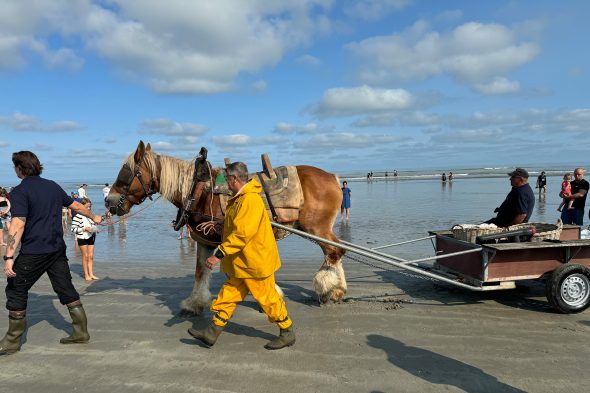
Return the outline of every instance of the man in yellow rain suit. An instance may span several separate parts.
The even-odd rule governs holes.
[[[278,349],[293,345],[295,341],[295,335],[292,328],[292,322],[288,315],[284,300],[276,290],[274,273],[279,269],[281,264],[276,243],[268,216],[260,194],[262,186],[254,179],[248,181],[248,171],[245,163],[235,162],[227,167],[227,184],[234,195],[228,202],[226,212],[222,242],[211,257],[207,259],[206,266],[211,269],[221,261],[221,271],[227,274],[228,279],[221,288],[217,298],[213,301],[210,309],[214,314],[212,323],[203,330],[188,329],[190,334],[208,346],[214,345],[223,329],[231,317],[238,302],[243,301],[249,291],[267,315],[270,323],[277,323],[280,329],[280,335],[265,345],[266,349]]]

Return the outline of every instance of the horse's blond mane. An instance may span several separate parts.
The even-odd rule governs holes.
[[[161,168],[160,177],[160,194],[166,199],[171,201],[179,195],[184,199],[190,191],[194,170],[194,160],[187,161],[164,155],[159,155],[151,151],[145,151],[143,161],[152,174],[157,173],[158,157]],[[132,171],[136,171],[136,166],[133,153],[127,159],[126,163],[129,165]]]

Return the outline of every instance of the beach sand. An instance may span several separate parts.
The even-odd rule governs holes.
[[[537,392],[590,391],[587,371],[590,366],[590,311],[572,315],[555,314],[546,304],[543,284],[535,283],[506,292],[471,293],[400,273],[376,269],[350,260],[345,264],[350,289],[345,302],[320,307],[313,293],[311,280],[318,264],[288,260],[277,275],[278,281],[285,291],[288,310],[295,323],[297,342],[293,347],[277,351],[266,351],[262,346],[279,331],[258,310],[252,297],[239,305],[230,323],[213,348],[202,348],[187,332],[188,327],[203,328],[210,322],[210,312],[200,317],[179,317],[179,303],[192,289],[193,271],[187,266],[100,263],[95,270],[102,280],[86,284],[80,276],[82,266],[72,261],[72,271],[88,315],[91,341],[88,345],[60,345],[59,340],[71,327],[66,307],[60,305],[45,276],[31,291],[27,316],[29,327],[21,351],[14,355],[0,357],[0,391],[44,392],[298,392],[499,392],[518,391]],[[217,272],[212,279],[212,292],[216,293],[224,277]],[[5,312],[0,321],[2,334],[8,323]],[[6,301],[2,290],[1,301]]]

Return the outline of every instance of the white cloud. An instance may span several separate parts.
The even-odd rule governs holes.
[[[308,123],[304,125],[300,126],[284,122],[280,122],[275,125],[273,132],[280,134],[314,134],[322,132],[332,132],[335,128],[332,126],[321,126],[316,123]]]
[[[300,64],[306,65],[309,66],[318,66],[321,64],[321,60],[318,58],[314,56],[307,54],[298,57],[296,61]]]
[[[264,80],[258,80],[252,84],[253,89],[260,92],[265,91],[267,88],[267,82]]]
[[[312,111],[316,115],[321,117],[340,116],[352,116],[366,113],[403,110],[410,108],[415,102],[413,95],[404,89],[388,89],[374,88],[364,85],[363,86],[351,88],[332,88],[327,90],[324,94],[320,102]]]
[[[249,135],[239,134],[232,134],[234,135],[217,136],[211,138],[214,143],[218,145],[227,146],[242,146],[249,145],[252,139]]]
[[[71,132],[83,129],[83,127],[76,122],[67,120],[50,123],[46,123],[33,116],[25,114],[16,111],[14,114],[7,116],[0,116],[0,125],[17,132],[41,132],[39,133],[47,132],[52,133]]]
[[[481,144],[485,145],[492,144],[504,144],[507,138],[511,135],[500,129],[472,129],[470,130],[457,130],[449,132],[436,134],[431,137],[431,141],[437,144],[448,143],[455,144]]]
[[[164,118],[158,119],[150,119],[143,121],[140,125],[139,133],[142,134],[162,135],[181,136],[199,136],[203,135],[208,131],[207,127],[199,124],[191,123],[180,123]]]
[[[331,153],[331,149],[340,149],[363,148],[398,142],[407,139],[400,136],[385,134],[365,134],[342,132],[344,133],[333,133],[316,135],[304,140],[296,141],[293,146],[298,149],[306,151],[313,150],[319,150]]]
[[[88,9],[89,5],[88,0],[69,1],[65,0],[23,0],[3,2],[0,12],[0,70],[10,70],[22,67],[25,63],[25,53],[29,51],[40,56],[50,69],[63,68],[69,70],[77,70],[82,66],[83,60],[73,49],[63,45],[60,39],[65,37],[71,32],[70,27],[78,25],[79,21],[76,14],[82,9]]]
[[[106,14],[94,28],[99,34],[93,34],[89,42],[91,47],[112,61],[119,69],[146,80],[157,93],[206,94],[228,91],[234,87],[234,79],[242,72],[255,72],[264,67],[276,64],[287,50],[309,42],[318,27],[311,8],[318,12],[324,5],[325,1],[290,2],[286,0],[270,2],[247,2],[236,0],[221,0],[213,2],[189,2],[178,0],[170,0],[163,8],[160,2],[117,2],[120,9],[118,13],[102,10]]]
[[[520,92],[520,83],[517,81],[511,81],[506,78],[502,77],[496,77],[491,82],[487,83],[480,83],[474,85],[474,89],[480,93],[486,95],[493,95],[512,94]]]
[[[69,121],[65,120],[67,121],[59,121],[52,124],[48,127],[50,131],[56,132],[60,132],[77,131],[82,129],[83,127],[79,124],[73,121]]]
[[[30,50],[44,59],[50,68],[60,67],[75,70],[83,65],[82,55],[63,43],[81,41],[84,50],[93,51],[108,60],[121,75],[144,82],[157,92],[163,94],[208,94],[231,90],[237,76],[243,73],[252,73],[279,62],[287,51],[308,44],[314,36],[330,30],[329,21],[323,14],[331,7],[331,0],[309,0],[293,2],[289,0],[263,1],[224,0],[191,2],[183,0],[168,0],[165,5],[158,1],[111,0],[107,2],[84,0],[21,0],[4,3],[0,12],[0,70],[15,69],[26,63],[22,50]]]
[[[463,18],[463,11],[458,9],[454,9],[456,10],[448,10],[443,12],[439,14],[435,17],[436,20],[442,22],[454,22]]]
[[[435,125],[439,120],[439,116],[435,114],[418,111],[415,112],[389,113],[370,115],[353,122],[353,126],[362,128],[373,127],[389,127],[398,124],[404,126],[424,126]]]
[[[381,19],[392,12],[403,9],[413,2],[410,0],[357,0],[351,2],[352,4],[344,8],[344,12],[350,17],[366,20],[376,20]]]
[[[275,145],[280,144],[288,142],[283,136],[275,135],[255,137],[249,135],[241,134],[231,134],[233,135],[215,136],[210,139],[217,145],[223,147],[255,146],[260,145]]]
[[[169,151],[174,151],[178,150],[177,146],[169,142],[162,141],[158,141],[151,144],[154,150]]]
[[[450,32],[442,33],[431,31],[427,23],[419,20],[405,32],[388,36],[379,36],[348,44],[347,48],[360,57],[366,60],[368,64],[361,73],[361,79],[368,83],[379,84],[397,80],[422,79],[443,74],[447,74],[459,81],[468,84],[489,83],[492,79],[531,61],[539,54],[541,48],[534,42],[521,41],[515,31],[503,25],[471,22],[459,26]]]
[[[0,141],[0,148],[5,148],[11,145],[10,144],[10,143],[4,141]]]

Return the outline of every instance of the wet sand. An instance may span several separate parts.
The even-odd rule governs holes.
[[[299,392],[519,392],[590,391],[590,383],[586,374],[590,366],[590,311],[572,315],[555,314],[547,305],[542,284],[535,283],[507,292],[471,293],[399,273],[380,270],[351,261],[346,264],[349,283],[348,297],[344,303],[319,306],[312,290],[311,278],[318,264],[287,260],[277,277],[285,292],[288,309],[295,323],[297,342],[294,347],[272,352],[262,346],[278,332],[258,310],[252,298],[239,305],[232,320],[213,349],[203,348],[185,332],[190,327],[202,328],[210,322],[210,313],[200,317],[179,317],[179,303],[192,289],[192,270],[187,266],[128,265],[101,263],[94,271],[103,279],[90,283],[83,282],[79,263],[72,259],[72,270],[89,318],[90,344],[65,346],[58,343],[68,330],[70,321],[67,311],[58,301],[45,277],[32,289],[28,311],[28,330],[21,352],[0,358],[0,391],[44,392]],[[212,292],[216,293],[224,278],[217,272],[212,279]],[[4,332],[7,322],[6,311],[0,319],[0,328]]]

